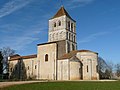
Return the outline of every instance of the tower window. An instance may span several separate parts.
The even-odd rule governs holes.
[[[59,21],[58,24],[58,26],[61,26],[61,21]]]
[[[75,37],[74,35],[74,42],[76,42]]]
[[[54,27],[56,27],[56,23],[54,23]]]
[[[28,65],[28,69],[29,71],[29,67]]]
[[[75,50],[75,48],[73,44],[72,45],[72,50]]]
[[[69,40],[71,40],[70,36],[71,34],[69,32]]]
[[[35,69],[37,69],[37,65],[35,65]]]
[[[88,71],[88,64],[87,66],[87,73]]]
[[[16,65],[15,70],[17,70],[17,66]]]
[[[45,62],[48,61],[48,54],[46,54],[45,57]]]
[[[10,68],[11,73],[12,72],[12,68]]]
[[[71,39],[73,42],[73,35],[71,35]]]
[[[70,45],[68,41],[67,45],[68,43],[68,49],[67,47],[68,50],[68,54],[70,51]]]
[[[71,23],[71,30],[73,33],[73,23]]]
[[[66,34],[66,39],[68,39],[68,31]]]
[[[68,23],[68,30],[70,30],[70,20]]]
[[[24,69],[23,65],[22,67],[22,71]]]

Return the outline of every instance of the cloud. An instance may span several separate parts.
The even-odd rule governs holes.
[[[89,36],[82,39],[77,42],[79,43],[87,43],[92,41],[99,37],[110,33],[111,32],[100,32],[98,33],[92,34]]]
[[[70,2],[71,1],[67,2],[67,5],[66,6],[70,8],[74,8],[82,6],[84,6],[93,2],[94,1],[96,0],[73,0]]]
[[[30,3],[32,0],[14,0],[10,1],[4,5],[3,6],[0,10],[0,18],[1,18],[14,12],[15,11],[20,9]]]
[[[17,51],[23,51],[27,48],[28,48],[29,45],[34,42],[40,40],[40,36],[38,35],[46,34],[47,30],[46,28],[48,27],[45,25],[48,25],[43,23],[46,21],[42,20],[37,23],[39,24],[34,24],[28,27],[21,25],[15,24],[11,24],[1,25],[0,27],[1,31],[0,29],[1,36],[0,37],[1,37],[0,44],[0,48],[9,46],[10,47]],[[3,36],[2,34],[3,32]]]

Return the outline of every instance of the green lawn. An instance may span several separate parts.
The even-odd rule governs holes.
[[[83,81],[79,82],[75,81],[77,82],[47,82],[37,83],[31,84],[17,85],[4,88],[1,90],[120,90],[120,81],[104,82],[91,82]]]

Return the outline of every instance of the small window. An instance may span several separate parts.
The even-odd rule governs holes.
[[[72,45],[72,50],[75,50],[75,48],[73,44]]]
[[[68,44],[67,50],[68,48],[68,54],[70,51],[70,45],[68,41],[67,45]]]
[[[22,71],[24,69],[23,65],[22,67]]]
[[[45,57],[45,61],[48,61],[48,54],[46,54]]]
[[[54,23],[54,27],[56,27],[56,23]]]
[[[37,69],[37,65],[35,65],[35,69]]]
[[[15,70],[17,70],[17,66],[16,65]]]
[[[70,38],[71,34],[69,32],[69,40],[71,40],[71,36]]]
[[[12,72],[12,68],[10,68],[11,73]]]
[[[61,21],[59,21],[58,24],[58,26],[61,26]]]
[[[66,34],[66,39],[68,39],[68,31]]]
[[[88,71],[88,64],[87,66],[87,73]]]
[[[71,30],[73,33],[73,23],[71,23]]]
[[[29,71],[29,67],[28,65],[28,69]]]
[[[70,30],[70,20],[68,23],[68,30]]]
[[[75,37],[74,35],[74,42],[76,42]]]

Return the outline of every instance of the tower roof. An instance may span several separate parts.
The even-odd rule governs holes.
[[[52,17],[55,18],[65,15],[71,19],[72,19],[70,15],[68,13],[63,6],[58,10],[58,12]]]

